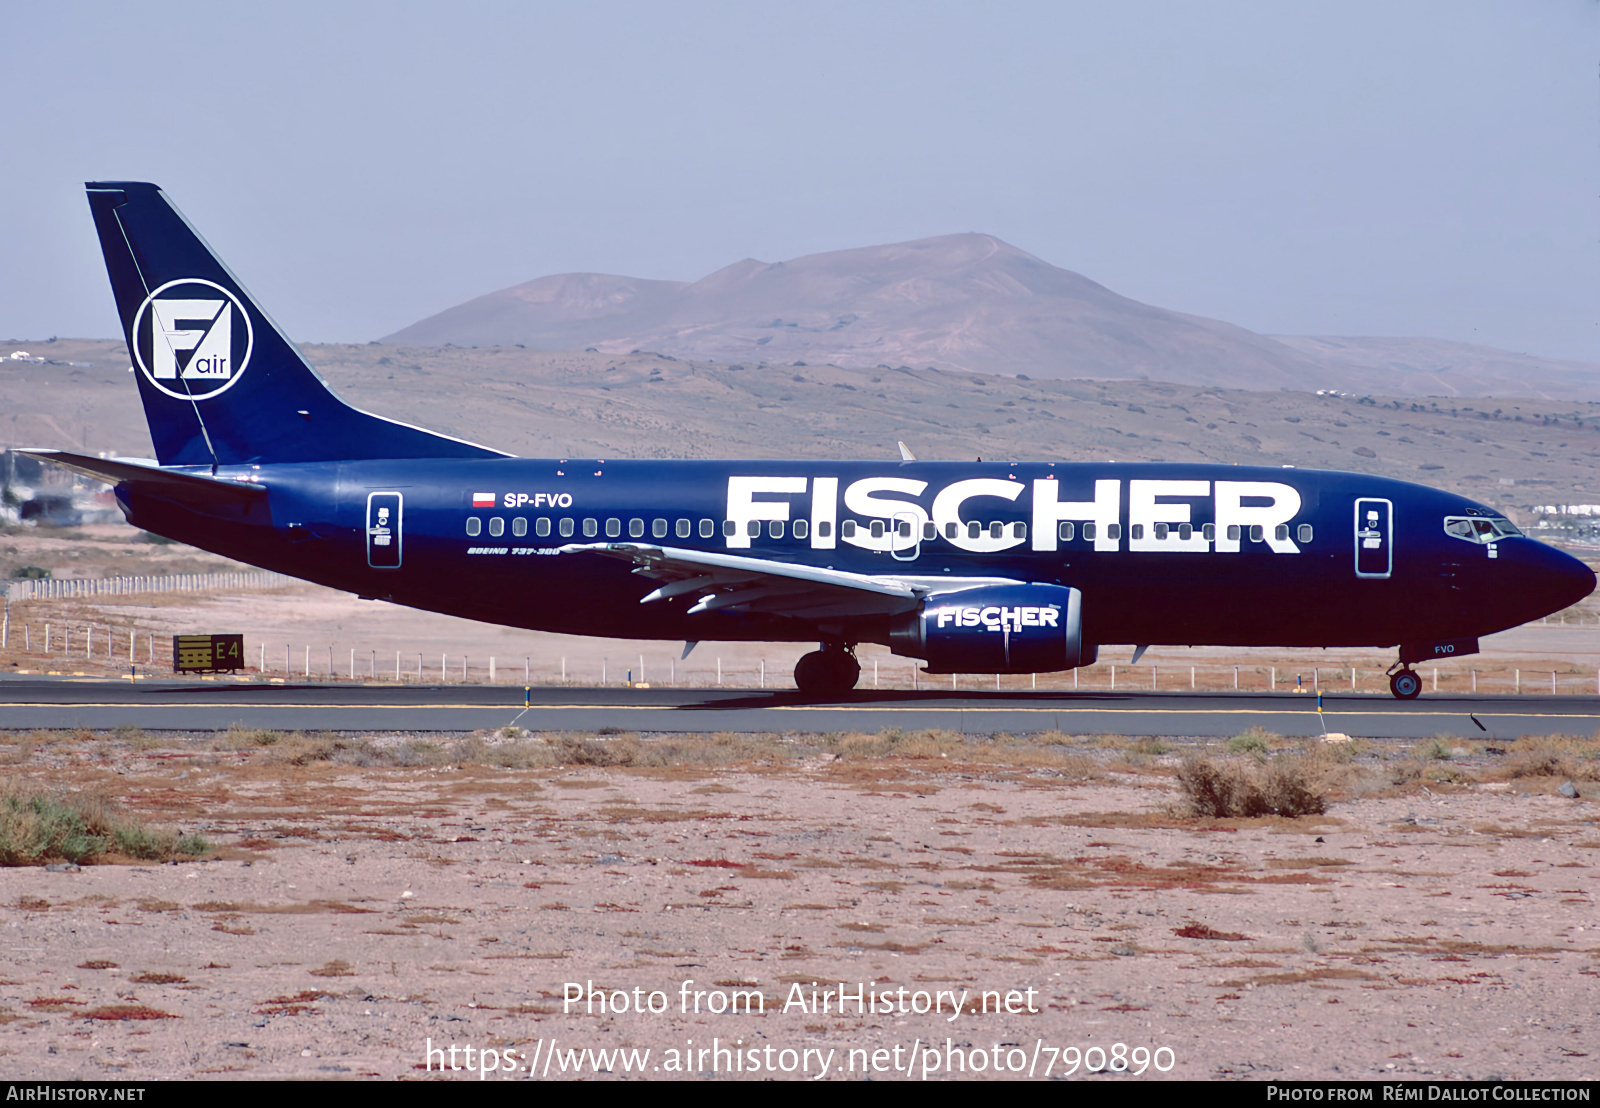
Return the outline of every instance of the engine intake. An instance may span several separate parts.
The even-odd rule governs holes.
[[[1094,664],[1097,647],[1082,643],[1081,594],[1076,588],[1050,585],[1016,585],[973,588],[929,597],[917,611],[901,617],[890,628],[890,649],[895,654],[925,659],[929,673],[1026,673],[1059,671]]]

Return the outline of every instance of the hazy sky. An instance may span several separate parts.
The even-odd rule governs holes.
[[[304,341],[366,341],[478,294],[553,272],[589,271],[689,280],[748,256],[766,260],[968,230],[987,232],[1136,299],[1269,332],[1436,336],[1600,362],[1600,6],[1593,0],[1399,0],[978,3],[378,3],[0,3],[0,337],[109,336],[119,331],[81,185],[92,178],[158,181],[291,334]]]

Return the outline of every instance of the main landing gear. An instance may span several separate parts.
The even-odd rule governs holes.
[[[824,644],[822,648],[802,656],[794,669],[794,678],[801,693],[809,697],[828,698],[842,695],[855,687],[860,673],[860,667],[849,646]]]
[[[1402,663],[1396,663],[1400,668],[1390,670],[1390,685],[1393,696],[1398,699],[1409,700],[1417,698],[1422,690],[1422,680],[1416,672]]]

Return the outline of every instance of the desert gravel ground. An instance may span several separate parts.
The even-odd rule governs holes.
[[[335,744],[329,737],[77,735],[10,744],[10,787],[102,790],[145,819],[205,834],[216,848],[204,861],[0,869],[0,1067],[16,1078],[478,1078],[426,1050],[470,1047],[532,1076],[777,1076],[876,1077],[973,1077],[1062,1075],[1076,1050],[1152,1051],[1169,1076],[1194,1079],[1434,1077],[1574,1080],[1600,1077],[1597,805],[1557,794],[1558,778],[1509,776],[1478,746],[1427,762],[1377,745],[1341,766],[1327,814],[1290,819],[1199,819],[1181,815],[1171,754],[1148,745],[878,738],[720,737],[726,764],[502,766],[483,756],[484,738],[461,737],[472,759],[397,735]],[[647,1003],[656,990],[661,1013],[566,1010],[568,982]],[[811,1005],[839,983],[892,997],[886,1011]],[[593,763],[664,740],[615,736],[567,742]],[[765,1014],[708,1011],[735,991],[763,996]],[[949,991],[966,1002],[921,1015],[898,1007]],[[647,1061],[567,1052],[648,1048]]]

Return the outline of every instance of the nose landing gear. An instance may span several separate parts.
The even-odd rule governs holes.
[[[1402,663],[1397,663],[1397,668],[1392,668],[1389,675],[1392,695],[1397,699],[1410,700],[1418,697],[1422,688],[1422,680],[1416,672]]]
[[[822,648],[802,656],[794,669],[794,676],[798,689],[806,696],[825,698],[840,696],[854,688],[859,677],[860,667],[849,646],[824,644]]]

